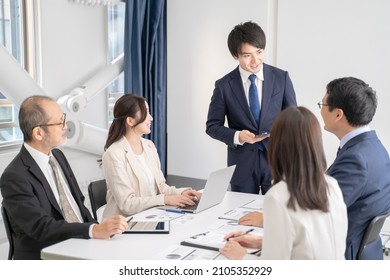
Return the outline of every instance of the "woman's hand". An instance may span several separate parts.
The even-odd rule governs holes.
[[[183,194],[179,195],[165,195],[164,197],[164,201],[165,205],[169,205],[183,207],[187,205],[191,205],[191,206],[195,204],[194,200],[190,197]]]
[[[247,253],[245,248],[241,246],[238,242],[234,241],[228,241],[223,248],[220,248],[219,251],[222,255],[229,259],[238,260],[243,258],[246,254]]]
[[[182,195],[184,195],[192,199],[193,200],[200,200],[202,195],[203,194],[197,191],[192,189],[189,189],[184,191],[183,190]]]
[[[252,212],[241,217],[238,221],[239,224],[242,225],[253,226],[262,227],[263,225],[263,213],[255,211]]]
[[[248,248],[261,249],[262,241],[262,236],[255,235],[251,234],[242,234],[245,232],[238,231],[230,233],[224,237],[224,239],[229,241],[234,241],[238,243],[242,246]]]

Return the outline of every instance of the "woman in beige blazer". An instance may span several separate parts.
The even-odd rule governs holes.
[[[135,214],[151,207],[165,205],[182,206],[193,205],[195,199],[200,199],[201,194],[190,188],[177,188],[166,184],[164,176],[161,170],[160,160],[155,146],[152,141],[143,138],[142,136],[151,132],[151,124],[153,119],[149,112],[149,108],[147,103],[144,98],[131,94],[126,94],[117,100],[114,107],[114,120],[110,127],[102,160],[103,169],[107,184],[107,204],[103,213],[103,219],[114,214],[120,214],[126,216]]]

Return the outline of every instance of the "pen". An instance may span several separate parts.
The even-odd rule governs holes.
[[[229,237],[227,240],[228,241],[232,238],[236,238],[247,234],[253,231],[255,229],[252,228],[248,230],[243,233],[239,234],[238,235]]]
[[[133,218],[133,216],[129,217],[126,221],[126,223],[130,222]],[[114,234],[113,234],[109,237],[112,238],[116,235]]]
[[[166,212],[179,213],[180,214],[184,213],[184,212],[178,209],[165,209]]]

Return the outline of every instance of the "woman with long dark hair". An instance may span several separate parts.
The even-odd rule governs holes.
[[[115,213],[126,216],[135,214],[151,207],[164,205],[183,206],[194,204],[194,199],[200,199],[200,193],[190,188],[177,188],[166,184],[164,176],[161,170],[160,160],[155,146],[153,142],[142,137],[143,135],[151,132],[151,124],[153,119],[149,112],[148,104],[144,98],[131,94],[125,94],[117,100],[114,106],[114,120],[110,127],[102,160],[103,169],[107,184],[107,204],[103,214],[103,218],[111,216]]]
[[[220,252],[227,257],[233,259],[250,258],[243,246],[262,249],[260,258],[265,259],[344,259],[347,229],[348,224],[346,208],[340,188],[336,180],[325,174],[326,168],[326,161],[323,147],[321,129],[318,121],[312,112],[303,107],[288,107],[279,115],[273,125],[268,147],[268,160],[270,164],[273,180],[273,185],[265,196],[263,208],[264,218],[263,224],[264,230],[264,236],[244,235],[234,238],[238,233],[229,234],[226,238],[230,240]]]

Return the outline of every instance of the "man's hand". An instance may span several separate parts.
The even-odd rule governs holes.
[[[259,142],[269,137],[269,135],[267,135],[258,137],[257,138],[255,134],[247,130],[242,130],[239,134],[239,142],[242,143],[249,143],[251,144]]]
[[[103,221],[102,223],[94,225],[93,229],[92,230],[92,234],[93,238],[100,239],[106,239],[116,234],[121,234],[128,226],[125,217],[124,217],[120,215],[116,215],[109,218]]]

